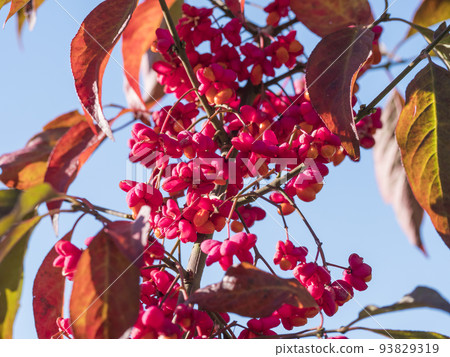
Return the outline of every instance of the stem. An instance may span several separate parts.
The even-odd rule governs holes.
[[[390,67],[403,64],[409,63],[412,60],[410,59],[407,60],[393,61],[386,62],[388,63],[381,64],[377,66],[370,67],[368,70],[389,69],[390,69]]]
[[[295,209],[302,219],[310,232],[314,239],[318,249],[318,253],[320,254],[323,264],[324,267],[327,267],[327,263],[325,257],[322,247],[322,243],[311,226],[306,218],[300,210],[299,208],[291,198],[289,195],[287,195],[285,191],[280,188],[278,190]]]
[[[128,214],[114,210],[110,209],[95,205],[93,205],[93,207],[94,209],[105,213],[111,215],[126,219],[128,219],[132,220],[133,218],[131,214]]]
[[[271,36],[275,37],[284,30],[299,22],[296,18],[294,18],[285,23],[282,24],[273,29],[270,33]]]
[[[370,103],[366,106],[361,108],[358,113],[355,120],[357,122],[366,116],[372,113],[374,108],[390,91],[396,87],[398,83],[408,75],[429,53],[443,38],[450,30],[450,25],[448,25],[444,31],[432,42],[424,49],[421,52],[390,84]],[[387,19],[387,21],[394,21],[399,20],[395,18],[393,19]]]
[[[252,196],[249,196],[238,200],[237,205],[238,207],[255,201],[258,197],[266,194],[274,190],[276,190],[283,184],[287,182],[292,178],[300,173],[304,169],[304,164],[300,164],[300,165],[293,169],[285,175],[281,177],[274,180],[265,186],[258,190],[254,192]]]
[[[305,64],[301,63],[297,63],[297,65],[290,70],[279,76],[272,79],[264,84],[265,87],[268,87],[272,85],[278,84],[279,81],[292,75],[296,73],[302,72],[305,70],[306,66]]]
[[[232,13],[223,1],[219,0],[210,0],[211,3],[221,9],[227,17],[231,18],[235,18],[234,14]],[[255,24],[251,22],[246,20],[247,21],[244,21],[243,25],[247,31],[251,33],[253,36],[257,36],[260,32],[260,28]]]
[[[161,128],[161,133],[164,133],[168,120],[171,116],[172,113],[174,109],[181,101],[181,100],[193,91],[195,91],[195,88],[191,88],[182,95],[175,103],[170,109],[163,124]],[[184,130],[183,126],[181,129]]]
[[[202,242],[208,239],[212,239],[213,234],[197,234],[197,241],[195,242],[190,255],[186,271],[184,282],[186,289],[187,294],[189,295],[200,287],[200,283],[205,265],[207,255],[201,251],[201,245]],[[221,186],[217,185],[211,194],[220,197],[221,194],[226,191],[227,184]],[[184,303],[184,297],[180,295],[178,303]]]

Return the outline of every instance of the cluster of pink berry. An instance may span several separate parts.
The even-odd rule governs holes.
[[[302,80],[294,95],[273,93],[264,82],[281,68],[293,69],[304,51],[294,31],[278,35],[265,46],[264,38],[255,38],[254,42],[244,42],[241,37],[243,23],[236,17],[217,29],[211,20],[213,10],[183,4],[183,14],[176,28],[197,81],[199,94],[205,97],[215,114],[200,125],[200,105],[190,79],[178,56],[174,41],[168,30],[158,28],[152,50],[161,54],[164,60],[156,62],[153,67],[166,91],[181,99],[172,107],[168,106],[152,113],[152,127],[139,123],[133,126],[128,144],[130,161],[153,169],[147,184],[124,179],[119,187],[127,193],[126,200],[135,218],[143,206],[149,206],[151,210],[149,222],[153,232],[143,259],[139,317],[131,332],[131,338],[208,338],[220,328],[207,313],[179,303],[179,295],[185,293],[173,275],[159,267],[165,255],[165,240],[179,239],[181,243],[197,242],[199,234],[208,235],[222,231],[228,221],[228,238],[222,241],[207,239],[201,243],[201,250],[207,255],[206,266],[218,263],[225,271],[232,265],[235,256],[241,262],[253,263],[255,259],[251,252],[257,241],[256,235],[242,232],[265,218],[266,211],[248,204],[240,207],[235,204],[247,178],[277,175],[303,165],[303,171],[285,183],[283,194],[274,191],[269,198],[283,216],[294,212],[292,201],[296,197],[305,202],[313,201],[323,185],[323,179],[329,172],[328,164],[339,165],[347,155],[338,137],[328,130],[314,109]],[[277,243],[274,263],[285,271],[292,270],[295,277],[311,294],[325,314],[333,316],[339,307],[353,297],[353,289],[365,290],[372,270],[357,254],[352,254],[342,280],[332,281],[328,267],[305,261],[308,251],[305,247],[295,247],[291,241]],[[318,309],[300,308],[285,304],[268,317],[250,320],[238,338],[277,334],[272,330],[280,324],[289,330],[307,323],[307,319],[317,315]],[[82,251],[69,242],[59,242],[55,248],[59,255],[54,263],[70,281],[73,277]],[[373,133],[381,126],[380,110],[356,123],[362,146],[368,149],[374,145]],[[263,9],[268,13],[267,24],[275,27],[289,12],[289,0],[276,0]],[[70,333],[67,320],[57,320],[60,330]],[[218,141],[218,129],[228,137],[226,144]],[[209,42],[210,52],[199,53],[205,42]],[[214,190],[218,187],[226,188],[218,197]],[[229,315],[221,314],[222,323],[228,323]],[[230,237],[230,229],[237,234]],[[218,119],[221,126],[214,125]]]
[[[291,241],[287,240],[286,242],[278,241],[276,248],[276,252],[273,260],[276,265],[279,265],[282,270],[293,270],[294,277],[305,287],[321,308],[328,316],[334,315],[337,311],[338,307],[341,306],[352,298],[354,294],[353,289],[362,291],[368,288],[366,282],[371,281],[371,269],[369,265],[363,263],[363,259],[356,254],[349,255],[349,267],[343,272],[343,280],[337,280],[331,283],[331,276],[327,267],[320,266],[315,262],[306,263],[306,256],[308,253],[307,247],[295,247]]]

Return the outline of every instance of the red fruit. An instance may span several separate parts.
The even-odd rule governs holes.
[[[308,187],[302,188],[297,188],[296,191],[297,197],[301,200],[305,202],[310,202],[316,199],[316,192],[313,187],[309,186]]]
[[[237,221],[233,221],[230,226],[232,231],[236,233],[242,232],[244,228],[243,224],[241,222]]]
[[[287,202],[282,202],[280,206],[281,210],[281,213],[279,208],[278,210],[279,215],[280,214],[282,213],[284,215],[288,215],[295,211],[295,208],[291,204]]]
[[[215,227],[213,223],[209,220],[203,225],[198,227],[196,227],[197,232],[203,234],[213,234],[215,230]]]
[[[197,228],[204,225],[208,220],[209,218],[210,212],[204,209],[200,209],[195,215],[193,219],[193,222],[196,227]]]

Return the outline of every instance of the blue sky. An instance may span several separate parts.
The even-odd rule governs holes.
[[[429,257],[425,257],[417,248],[411,246],[397,224],[391,207],[383,203],[376,184],[371,151],[363,150],[361,162],[355,164],[347,159],[327,176],[325,187],[314,202],[302,204],[301,208],[322,241],[328,260],[345,265],[349,255],[355,251],[373,267],[373,279],[366,292],[357,292],[355,298],[340,309],[334,317],[326,319],[325,327],[336,328],[353,320],[364,305],[375,304],[380,306],[393,303],[420,284],[434,288],[450,299],[450,287],[448,273],[450,266],[450,253],[438,236],[428,218],[423,223],[422,234]],[[0,104],[0,154],[19,149],[49,121],[63,113],[80,108],[75,91],[69,63],[69,45],[83,19],[100,1],[79,2],[47,0],[39,10],[37,23],[32,33],[25,29],[21,44],[17,41],[15,20],[11,20],[0,34],[1,59]],[[129,128],[115,134],[116,142],[106,141],[82,169],[80,175],[70,188],[69,193],[87,197],[92,203],[126,212],[125,194],[118,189],[118,182],[125,177],[128,152],[126,142],[129,136]],[[25,277],[23,295],[14,330],[14,338],[35,338],[31,291],[33,280],[42,259],[57,240],[47,219],[33,233],[25,262]],[[365,320],[360,326],[379,328],[430,330],[450,335],[450,319],[446,314],[428,309],[416,309]],[[276,242],[285,236],[279,217],[271,208],[266,207],[273,217],[255,225],[254,233],[258,235],[261,252],[271,261]],[[112,60],[106,70],[103,87],[103,103],[125,104],[122,88],[122,69]],[[360,83],[359,100],[367,104],[388,82],[383,70],[378,70],[366,76]],[[302,244],[314,251],[314,242],[301,221],[292,214],[288,219],[291,234]],[[390,50],[402,39],[407,30],[405,25],[389,23],[381,40]],[[86,237],[94,235],[101,226],[90,218],[83,221],[76,230],[74,241],[81,246]],[[410,19],[419,1],[397,0],[390,10],[391,15]],[[427,43],[417,35],[401,48],[399,54],[405,58],[416,56]],[[299,25],[299,39],[309,54],[318,38]],[[205,274],[202,285],[221,280],[223,272],[213,267]],[[61,217],[60,234],[67,233],[74,216]],[[371,1],[376,16],[382,12],[384,0]],[[369,333],[355,332],[347,336],[368,338],[377,336]],[[247,5],[247,16],[258,19],[258,11]],[[401,91],[413,77],[411,73],[401,84]],[[5,7],[0,14],[0,23],[4,22],[7,12]],[[341,272],[334,270],[331,275],[339,279]],[[112,54],[120,60],[119,47]],[[220,239],[225,238],[223,232],[216,236]],[[107,115],[113,116],[114,111],[106,111]],[[162,105],[171,103],[169,98]],[[129,119],[123,117],[121,124]],[[393,71],[398,72],[403,66]]]

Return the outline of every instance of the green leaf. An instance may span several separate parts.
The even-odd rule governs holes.
[[[418,25],[425,27],[428,27],[435,24],[446,20],[450,18],[450,1],[446,0],[424,0],[417,11],[414,16],[413,22]],[[411,28],[407,36],[408,37],[415,33],[417,29]]]
[[[433,49],[434,53],[444,62],[446,66],[450,69],[450,34],[447,34]],[[439,32],[442,27],[445,29],[447,24],[444,22],[436,31],[413,24],[410,25],[421,33],[424,37],[427,42],[429,43],[433,42],[436,36]]]
[[[5,258],[18,242],[34,229],[35,226],[39,223],[43,216],[36,216],[29,219],[23,221],[14,226],[8,233],[3,236],[0,242],[0,262]]]
[[[0,190],[0,219],[11,211],[17,201],[18,198],[21,192],[22,191],[14,189],[10,189],[8,190]]]
[[[43,183],[33,187],[23,192],[18,199],[10,213],[0,219],[0,236],[2,240],[4,239],[2,236],[12,229],[14,224],[18,223],[25,219],[27,215],[33,212],[39,204],[54,198],[58,197],[59,194],[47,183]]]
[[[382,307],[378,307],[373,305],[366,306],[359,314],[358,321],[371,316],[392,312],[415,308],[427,307],[441,310],[450,313],[450,304],[436,291],[427,287],[419,286],[412,292],[406,295],[398,302],[394,304]]]
[[[9,213],[0,218],[0,263],[13,250],[14,246],[24,238],[39,222],[43,218],[40,216],[33,216],[38,205],[60,195],[51,188],[49,184],[44,183],[33,187],[17,195],[16,191],[11,191],[12,193],[7,193],[3,192],[0,196],[11,200],[6,202],[2,205],[12,205],[11,199],[15,196],[16,200],[13,207]]]
[[[74,276],[72,293],[70,301],[70,314],[74,336],[78,338],[121,338],[136,321],[139,311],[139,298],[140,294],[139,281],[140,271],[116,246],[112,238],[102,230],[90,243],[88,249],[83,252],[77,266],[77,270]]]
[[[23,262],[30,235],[30,233],[27,233],[20,242],[16,244],[6,257],[0,263],[0,338],[12,338],[12,333],[13,325],[18,308],[22,289],[23,279]]]
[[[400,116],[396,131],[397,141],[401,151],[402,161],[413,193],[419,203],[429,215],[435,228],[449,248],[450,246],[450,148],[448,144],[448,139],[450,135],[450,109],[448,103],[450,103],[450,72],[434,63],[430,63],[420,71],[407,87],[406,96],[406,104]]]
[[[421,331],[399,330],[394,330],[386,329],[388,330],[380,329],[374,329],[366,328],[364,329],[390,338],[397,339],[447,339],[450,337],[435,332]]]

